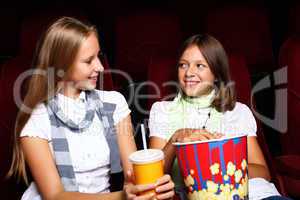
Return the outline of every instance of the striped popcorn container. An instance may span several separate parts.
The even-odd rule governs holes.
[[[176,147],[176,153],[181,173],[183,177],[186,188],[187,195],[189,200],[244,200],[248,199],[248,186],[247,163],[247,136],[243,135],[244,136],[229,137],[220,139],[183,143],[173,143]]]

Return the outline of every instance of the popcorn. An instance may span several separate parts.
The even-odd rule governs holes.
[[[247,161],[244,159],[243,159],[241,164],[242,170],[246,170],[247,165]]]
[[[242,197],[246,196],[248,192],[248,189],[247,184],[240,184],[237,191],[238,191],[239,196]]]
[[[210,170],[212,175],[215,175],[219,173],[219,167],[220,167],[219,163],[217,163],[213,164],[211,167],[210,165]]]
[[[227,173],[229,176],[233,176],[236,169],[235,165],[230,161],[229,163],[228,161],[227,168]]]
[[[186,186],[189,186],[194,185],[195,181],[194,183],[194,178],[190,175],[188,175],[184,180]]]
[[[235,182],[238,183],[239,183],[243,175],[241,170],[240,169],[236,171],[235,172]]]
[[[212,181],[207,181],[207,188],[208,192],[215,193],[218,191],[218,187],[220,186]]]
[[[190,172],[191,175],[195,175],[193,174],[195,173],[193,169],[191,169]]]
[[[230,186],[227,182],[227,184],[221,184],[220,187],[221,193],[226,194],[230,194],[231,188],[230,190]]]
[[[226,182],[227,181],[229,180],[229,176],[228,175],[224,175],[223,178]]]

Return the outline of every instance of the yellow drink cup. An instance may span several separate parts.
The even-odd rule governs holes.
[[[135,184],[139,185],[142,184],[149,184],[154,183],[156,182],[158,178],[162,177],[164,175],[163,164],[164,155],[162,151],[157,149],[146,149],[148,150],[143,150],[137,151],[133,153],[129,156],[129,160],[133,163],[133,170],[135,178]],[[154,189],[149,191],[144,192],[140,195],[151,193],[155,193]]]

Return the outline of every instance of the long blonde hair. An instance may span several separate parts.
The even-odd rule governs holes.
[[[23,178],[27,184],[27,179],[24,156],[20,144],[20,133],[27,122],[34,108],[40,103],[47,103],[48,98],[55,94],[57,90],[58,84],[64,77],[57,75],[61,72],[68,72],[73,64],[76,56],[83,41],[92,33],[97,34],[96,28],[90,24],[84,23],[73,18],[67,17],[62,17],[53,23],[48,29],[42,37],[37,47],[35,55],[32,64],[35,68],[35,73],[31,76],[27,93],[17,116],[14,133],[14,141],[12,161],[7,177],[15,175],[19,178]],[[53,69],[51,73],[54,74],[53,81],[49,83],[50,75],[50,69]],[[43,71],[43,74],[38,73]],[[27,110],[24,109],[26,106]]]

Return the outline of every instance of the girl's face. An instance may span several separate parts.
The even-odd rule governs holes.
[[[212,87],[214,83],[215,77],[213,73],[212,73],[208,64],[198,47],[194,45],[187,48],[182,55],[179,61],[178,70],[178,78],[180,86],[183,91],[187,96],[194,97],[200,96],[208,93]]]
[[[100,49],[97,37],[93,32],[87,38],[82,44],[78,52],[73,65],[67,77],[67,81],[72,83],[68,87],[68,93],[72,92],[74,97],[79,94],[81,90],[90,90],[95,89],[99,75],[99,72],[103,71],[104,69],[98,57]]]

